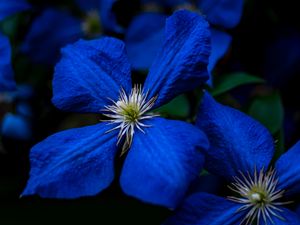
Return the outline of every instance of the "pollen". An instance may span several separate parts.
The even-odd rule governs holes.
[[[141,132],[145,133],[144,128],[151,126],[144,123],[145,120],[150,119],[158,115],[149,112],[154,105],[157,97],[153,97],[148,100],[148,92],[144,93],[144,91],[140,85],[135,85],[128,96],[124,89],[121,89],[119,98],[116,102],[112,100],[112,105],[106,106],[104,110],[104,115],[108,117],[109,124],[113,124],[116,126],[114,128],[107,131],[107,133],[119,129],[117,145],[124,139],[121,155],[122,155],[128,150],[132,143],[133,137],[136,129],[140,130]]]
[[[243,219],[240,224],[244,224],[247,225],[252,224],[256,221],[256,225],[261,225],[262,220],[266,224],[274,224],[272,217],[274,216],[282,220],[286,220],[280,215],[282,211],[279,206],[283,205],[288,204],[292,202],[280,202],[283,196],[285,191],[277,188],[278,181],[275,170],[270,169],[267,173],[262,168],[260,172],[254,171],[254,176],[251,176],[249,172],[246,176],[242,172],[240,177],[234,177],[234,182],[228,187],[233,191],[239,196],[232,196],[228,197],[228,199],[242,205],[236,212],[246,211],[245,217]]]

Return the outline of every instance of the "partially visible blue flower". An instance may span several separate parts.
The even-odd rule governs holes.
[[[256,121],[248,116],[232,108],[224,106],[218,103],[206,93],[201,104],[197,120],[198,126],[205,131],[211,144],[210,149],[205,153],[206,159],[205,167],[212,173],[224,178],[231,183],[230,188],[235,194],[231,197],[225,198],[205,193],[197,193],[187,198],[172,218],[169,219],[166,224],[179,225],[200,225],[208,224],[219,225],[252,224],[255,220],[260,224],[293,225],[300,224],[300,219],[294,212],[290,211],[287,207],[292,197],[300,194],[300,141],[296,144],[279,158],[275,164],[274,169],[268,169],[274,152],[274,142],[268,130]]]
[[[25,1],[27,0],[0,0],[0,20],[2,20],[7,17],[18,12],[26,10],[30,8],[30,5]]]
[[[16,85],[13,76],[13,72],[11,64],[11,49],[8,37],[4,36],[0,31],[0,92],[9,91],[11,91],[15,89]]]
[[[27,85],[18,85],[15,91],[7,92],[2,97],[2,101],[9,104],[15,103],[16,105],[15,113],[6,113],[3,118],[0,122],[0,132],[1,136],[19,140],[29,140],[32,136],[32,109],[30,105],[29,101],[33,95],[33,91],[31,86]]]
[[[9,41],[9,39],[0,32],[0,92],[9,91],[13,90],[15,87],[15,82],[13,78],[13,71],[11,65],[11,49]],[[25,1],[23,0],[0,0],[0,21],[13,14],[20,11],[25,10],[29,8],[29,4]]]
[[[59,52],[60,48],[79,39],[79,38],[83,37],[83,33],[81,29],[81,21],[71,15],[65,11],[61,11],[54,9],[47,9],[40,14],[33,22],[30,29],[27,34],[20,50],[27,54],[28,54],[33,62],[38,63],[54,64],[58,60],[59,56]]]
[[[81,40],[72,45],[69,45],[62,50],[62,60],[56,65],[53,83],[53,102],[60,110],[79,112],[103,113],[109,120],[96,125],[73,129],[54,134],[33,147],[30,155],[31,167],[30,178],[22,195],[30,195],[37,194],[43,197],[68,198],[96,195],[109,186],[114,178],[114,160],[120,149],[122,154],[128,151],[120,176],[120,185],[124,192],[146,202],[172,208],[176,207],[185,194],[190,184],[198,175],[204,160],[200,151],[209,147],[205,134],[191,124],[185,122],[164,119],[152,114],[149,110],[157,108],[182,93],[204,84],[208,77],[206,69],[210,50],[208,25],[201,16],[187,11],[178,11],[166,21],[166,39],[152,66],[142,89],[141,85],[132,86],[130,72],[130,64],[127,57],[124,43],[118,39],[106,38],[88,41]]]
[[[163,19],[166,17],[164,14],[155,12],[144,12],[134,18],[126,33],[125,39],[127,46],[130,59],[134,69],[139,70],[147,70],[150,66],[159,49],[164,37],[164,23]],[[231,28],[237,25],[241,17],[243,6],[243,0],[230,0],[222,1],[202,0],[197,2],[197,6],[200,11],[210,23],[225,28]],[[208,71],[210,75],[218,61],[222,58],[229,48],[232,39],[230,35],[218,29],[211,27],[211,40],[212,52],[209,60]],[[142,3],[148,3],[153,2],[161,6],[178,7],[182,6],[185,4],[191,4],[191,2],[186,0],[181,0],[177,1],[142,1]],[[144,52],[149,52],[152,54],[144,54]]]

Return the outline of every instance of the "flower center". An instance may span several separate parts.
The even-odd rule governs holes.
[[[241,173],[241,178],[238,177],[234,177],[234,181],[229,188],[233,191],[237,193],[240,197],[231,196],[227,198],[230,200],[236,202],[243,205],[236,212],[247,211],[247,212],[240,224],[252,224],[256,220],[259,225],[262,218],[265,224],[274,223],[272,217],[274,216],[282,220],[285,220],[279,213],[283,211],[278,207],[292,202],[278,202],[279,199],[282,198],[285,191],[277,188],[278,181],[275,170],[271,170],[266,173],[263,168],[259,173],[255,170],[253,178],[248,172],[247,176]]]
[[[143,128],[151,126],[146,124],[142,121],[158,116],[157,115],[149,113],[149,111],[153,106],[157,97],[157,96],[147,100],[148,92],[144,94],[141,85],[135,85],[132,89],[129,95],[122,89],[120,93],[120,96],[117,102],[113,101],[112,100],[113,104],[109,106],[105,106],[105,109],[102,111],[105,111],[104,115],[110,118],[109,123],[117,125],[112,129],[106,132],[108,133],[119,128],[118,140],[117,145],[125,136],[125,141],[123,145],[121,155],[125,153],[129,148],[131,146],[134,134],[136,128],[144,133]]]

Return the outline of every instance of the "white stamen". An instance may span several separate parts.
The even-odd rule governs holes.
[[[108,121],[111,122],[108,124],[116,124],[116,126],[105,133],[110,132],[114,130],[120,129],[117,143],[118,145],[125,136],[125,141],[123,145],[121,155],[127,151],[131,145],[136,128],[144,133],[146,132],[142,129],[150,126],[141,122],[141,121],[152,118],[159,115],[148,113],[150,109],[154,106],[155,101],[157,97],[153,97],[149,100],[147,100],[148,92],[144,94],[141,85],[135,85],[132,89],[129,95],[126,94],[125,90],[121,89],[119,100],[116,102],[111,100],[113,104],[109,106],[105,106],[104,115],[110,118]]]
[[[282,220],[286,220],[279,213],[283,211],[277,206],[279,206],[291,203],[292,202],[278,202],[279,199],[282,198],[285,191],[277,189],[278,179],[277,179],[275,170],[271,170],[265,173],[264,168],[258,173],[255,169],[253,178],[248,172],[247,176],[240,172],[242,178],[236,177],[233,178],[235,182],[231,184],[230,189],[241,196],[238,197],[231,196],[227,199],[243,205],[236,212],[247,211],[246,215],[240,223],[247,225],[251,224],[256,220],[257,225],[260,225],[260,221],[262,217],[264,224],[275,224],[272,217],[276,217]]]

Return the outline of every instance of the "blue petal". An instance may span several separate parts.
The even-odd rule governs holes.
[[[6,17],[18,12],[25,10],[30,8],[30,5],[24,0],[0,0],[0,20],[2,20]]]
[[[231,43],[232,39],[230,35],[226,33],[212,28],[211,31],[211,45],[212,49],[211,50],[211,54],[209,58],[208,71],[210,75],[210,79],[212,78],[211,74],[218,61],[223,57],[228,50]],[[210,82],[211,84],[211,79]]]
[[[100,7],[99,12],[100,10],[100,15],[101,21],[103,28],[109,31],[121,32],[124,30],[118,25],[117,20],[115,14],[113,11],[113,6],[116,1],[117,0],[100,0]]]
[[[81,22],[67,12],[55,10],[56,9],[49,9],[44,11],[41,15],[34,20],[30,29],[21,48],[22,52],[29,55],[29,56],[34,63],[53,64],[58,61],[59,57],[59,49],[69,43],[72,43],[77,40],[83,36],[81,29]]]
[[[218,25],[227,28],[232,28],[236,26],[240,21],[242,15],[243,9],[243,0],[197,0],[197,4],[200,10],[206,17],[209,22],[215,25]]]
[[[281,207],[282,212],[280,212],[280,216],[281,216],[286,220],[282,220],[274,216],[272,218],[274,222],[275,225],[299,225],[300,223],[300,216],[295,213],[285,208]],[[265,224],[263,222],[263,219],[261,219],[261,224]]]
[[[279,180],[278,188],[286,190],[286,194],[290,195],[293,194],[299,194],[300,192],[300,162],[299,164],[300,158],[300,141],[298,141],[292,148],[282,155],[281,156],[277,161],[275,166]]]
[[[169,218],[164,224],[165,225],[220,225],[238,225],[242,219],[244,215],[243,213],[236,213],[240,205],[229,201],[223,198],[213,195],[205,193],[198,193],[188,197],[183,203],[179,209],[175,211],[174,215]]]
[[[188,0],[141,0],[142,4],[149,4],[154,3],[163,7],[175,7],[183,4],[191,2]]]
[[[166,20],[166,39],[161,50],[160,51],[150,70],[144,86],[145,90],[149,90],[149,98],[158,95],[155,107],[159,106],[169,101],[176,96],[184,92],[191,90],[200,85],[205,83],[208,78],[207,68],[209,53],[210,55],[210,34],[207,22],[200,15],[184,10],[179,10]]]
[[[4,136],[10,138],[21,140],[28,140],[31,138],[32,134],[32,132],[30,124],[28,120],[21,116],[9,113],[5,115],[2,121],[1,131],[0,133]]]
[[[53,91],[54,95],[52,100],[56,107],[63,110],[77,112],[89,112],[100,113],[104,106],[113,104],[110,99],[117,101],[121,87],[128,93],[131,88],[130,65],[126,56],[124,43],[117,39],[111,38],[102,38],[89,41],[81,40],[62,49],[62,60],[56,65],[53,83]]]
[[[76,4],[80,7],[80,9],[84,11],[96,10],[100,7],[99,6],[101,0],[75,0]]]
[[[244,173],[249,172],[253,174],[255,167],[259,170],[264,167],[267,168],[274,152],[274,146],[272,137],[268,130],[255,120],[243,113],[235,109],[217,103],[209,94],[205,93],[197,116],[197,126],[207,134],[211,147],[206,153],[206,159],[205,166],[210,172],[230,180],[234,176],[239,175],[239,171]]]
[[[168,120],[159,118],[149,120],[151,127],[145,129],[145,134],[137,132],[134,137],[133,143],[124,164],[120,180],[123,191],[127,194],[149,203],[156,204],[172,208],[176,207],[178,203],[182,200],[191,182],[198,176],[203,164],[204,159],[200,151],[208,148],[208,142],[206,136],[198,129],[190,124],[184,122]]]
[[[117,148],[116,143],[117,139],[116,132],[105,133],[110,127],[105,123],[101,123],[96,125],[62,131],[51,136],[34,146],[31,151],[30,158],[31,166],[30,177],[26,187],[22,195],[32,195],[36,194],[42,197],[53,198],[76,198],[82,196],[88,196],[95,195],[110,185],[114,177],[114,168],[113,163]]]
[[[128,56],[133,68],[137,70],[148,70],[152,64],[161,47],[163,43],[165,31],[164,30],[166,18],[166,15],[159,13],[149,13],[143,13],[135,17],[129,27],[128,27],[125,39],[126,47],[128,52]]]
[[[16,87],[15,80],[14,82],[13,75],[13,71],[11,65],[11,50],[9,41],[7,37],[1,34],[1,31],[0,33],[0,92],[9,91],[11,91],[15,89]]]

